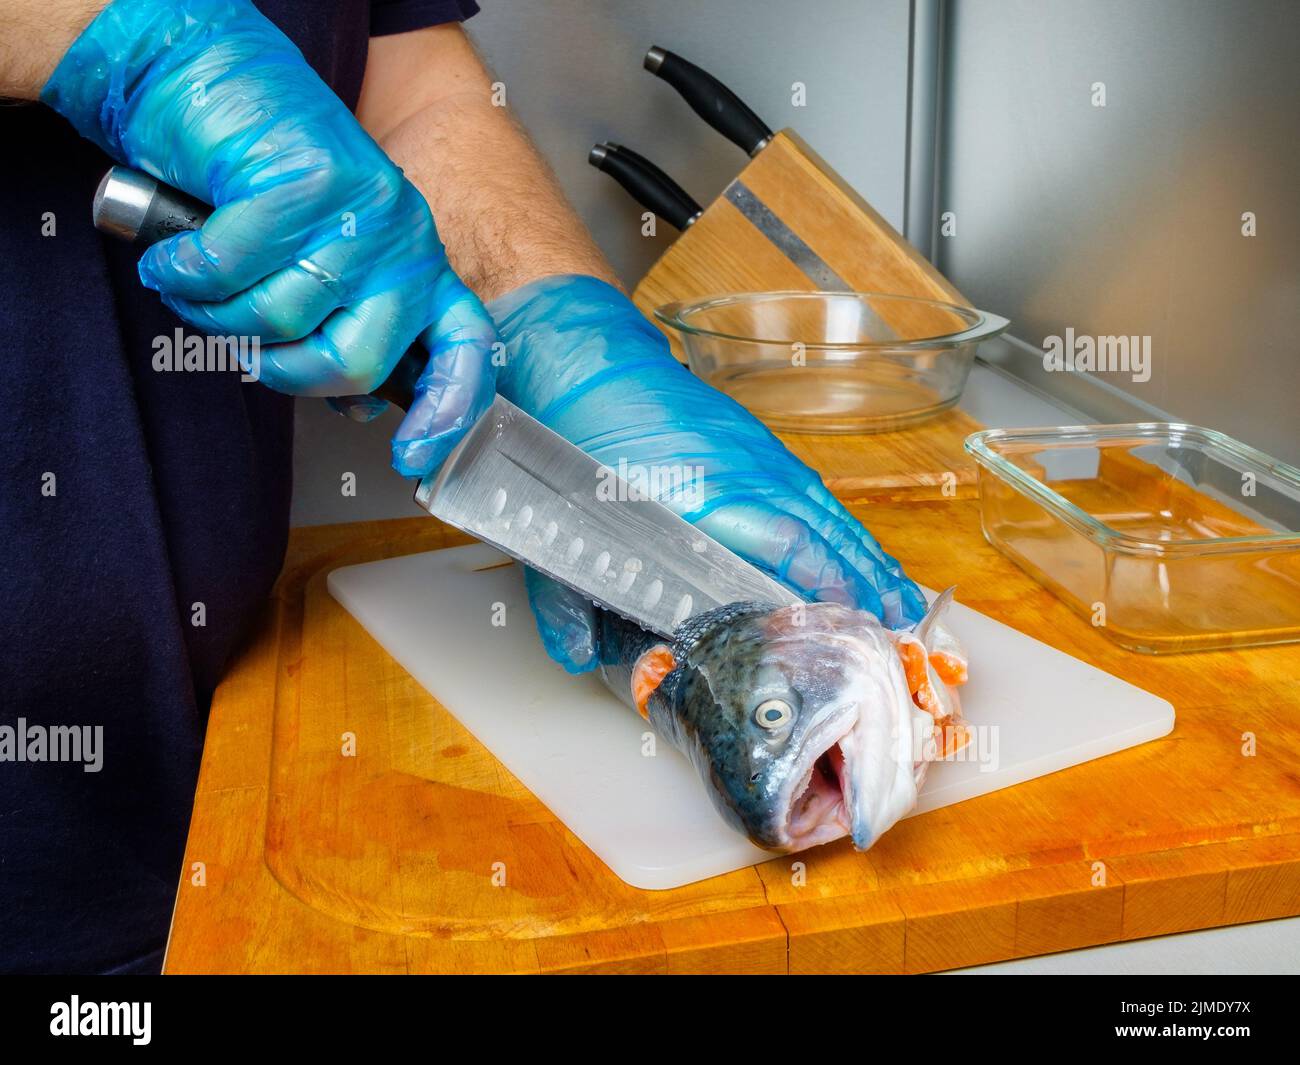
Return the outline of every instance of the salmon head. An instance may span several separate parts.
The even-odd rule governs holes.
[[[635,702],[660,732],[691,758],[722,815],[759,846],[778,851],[797,851],[850,835],[856,848],[865,849],[915,805],[928,762],[956,745],[941,738],[961,725],[950,680],[964,679],[964,653],[935,617],[948,604],[946,595],[913,632],[891,632],[872,614],[827,602],[774,608],[738,603],[690,619],[670,644],[654,643],[637,654],[629,676]],[[930,646],[961,666],[929,657]]]

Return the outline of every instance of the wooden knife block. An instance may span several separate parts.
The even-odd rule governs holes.
[[[691,300],[718,293],[745,291],[843,289],[915,296],[968,305],[958,291],[792,130],[779,130],[724,191],[652,266],[633,291],[632,300],[652,321],[654,308],[678,300]],[[664,329],[679,360],[686,358],[672,330]]]

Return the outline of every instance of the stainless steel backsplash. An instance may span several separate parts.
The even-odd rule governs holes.
[[[1035,347],[1054,335],[1150,337],[1150,380],[1121,373],[1098,375],[1127,394],[1180,418],[1224,431],[1290,462],[1300,462],[1300,355],[1296,349],[1300,314],[1300,5],[1292,0],[950,0],[945,10],[936,211],[951,212],[955,233],[934,238],[938,265],[975,304],[1012,318],[1014,334]],[[1064,381],[1024,358],[1046,392],[1060,391]],[[1255,236],[1243,235],[1247,213],[1254,217]]]

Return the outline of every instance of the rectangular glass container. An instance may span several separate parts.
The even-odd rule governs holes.
[[[1300,641],[1300,470],[1215,431],[1178,423],[1133,424],[983,431],[970,435],[965,446],[978,463],[982,527],[989,541],[1111,639],[1129,650],[1158,654]]]

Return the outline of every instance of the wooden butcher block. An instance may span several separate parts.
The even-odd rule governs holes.
[[[715,293],[782,290],[831,290],[886,293],[970,305],[953,286],[793,130],[779,130],[689,228],[680,234],[637,284],[631,299],[652,321],[655,308],[679,300],[695,300]],[[676,336],[660,324],[679,359],[686,359]],[[899,321],[889,323],[900,330],[910,323]],[[924,308],[915,308],[909,313],[926,315]],[[917,335],[926,335],[924,319]]]
[[[676,357],[686,359],[675,331],[660,324],[652,312],[664,304],[727,292],[824,289],[897,294],[970,306],[958,290],[792,129],[778,130],[689,228],[679,234],[636,285],[631,299],[665,334]],[[919,426],[877,438],[861,437],[846,449],[841,435],[783,434],[786,444],[822,474],[831,490],[846,498],[879,492],[972,495],[976,481],[975,463],[963,449],[964,438],[981,427],[961,411],[951,410]],[[888,313],[914,317],[887,323],[904,332],[910,325],[920,336],[935,328],[928,309],[919,306],[905,312],[900,304]]]
[[[259,629],[234,662],[214,701],[166,963],[166,972],[923,972],[1179,931],[1300,914],[1300,646],[1152,658],[1121,651],[985,543],[973,499],[898,497],[888,491],[850,506],[918,580],[936,588],[956,583],[964,603],[1173,702],[1178,725],[1165,739],[902,822],[864,855],[842,842],[668,891],[643,891],[622,883],[372,640],[327,592],[325,577],[335,567],[463,543],[467,539],[427,517],[294,530],[283,576]],[[1014,663],[972,663],[972,668],[1014,668]],[[864,438],[839,437],[848,452]]]

